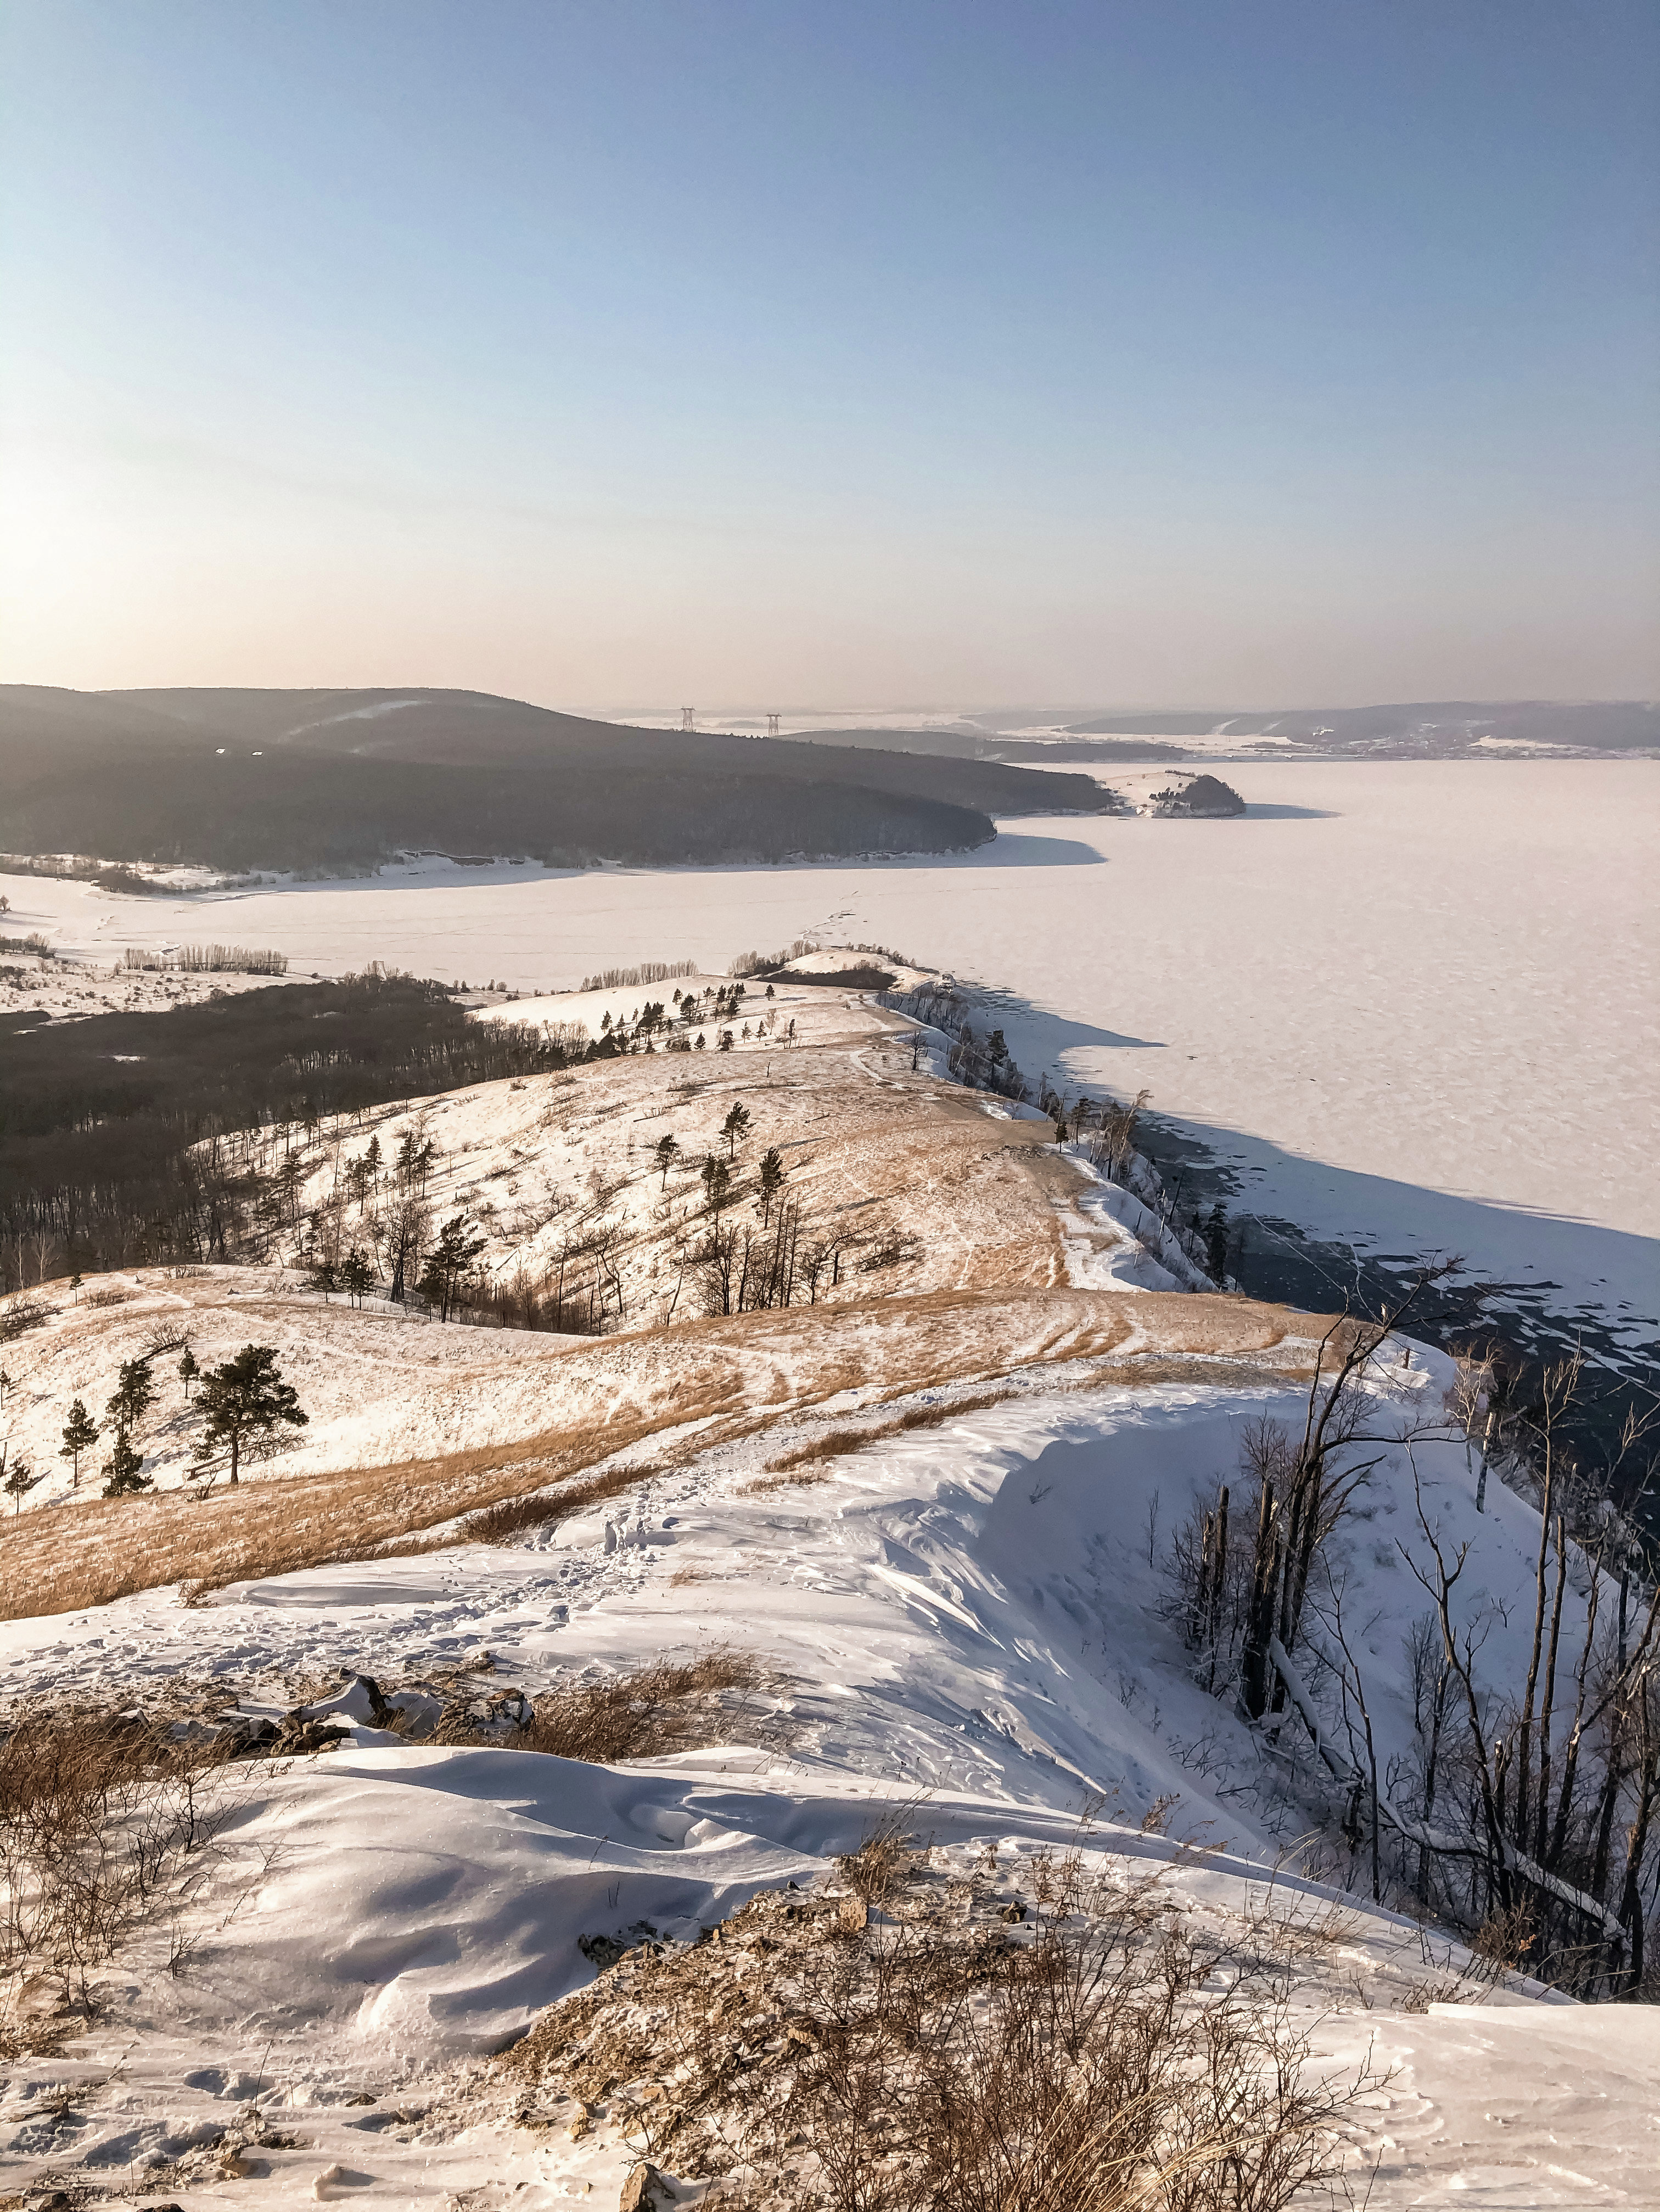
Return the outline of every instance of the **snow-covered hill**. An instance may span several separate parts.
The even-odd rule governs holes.
[[[1657,2203],[1660,2045],[1647,2009],[1578,2007],[1475,1958],[1432,1923],[1374,1905],[1365,1838],[1298,1719],[1252,1728],[1202,1682],[1171,1575],[1174,1536],[1234,1483],[1260,1422],[1301,1423],[1321,1321],[1179,1288],[1148,1200],[1100,1179],[1041,1121],[950,1085],[894,1017],[805,986],[772,1030],[725,1053],[632,1054],[552,1084],[485,1085],[318,1137],[295,1210],[366,1220],[345,1172],[375,1134],[384,1159],[430,1135],[427,1206],[485,1223],[492,1270],[546,1264],[552,1224],[605,1191],[626,1325],[594,1339],[458,1327],[303,1291],[295,1278],[228,1268],[87,1284],[4,1346],[14,1432],[44,1462],[70,1395],[94,1406],[119,1362],[186,1331],[202,1364],[251,1339],[275,1345],[313,1423],[238,1493],[179,1494],[191,1422],[160,1354],[166,1403],[139,1439],[171,1495],[62,1504],[64,1474],[30,1497],[0,1557],[12,1617],[0,1624],[0,1698],[58,1713],[118,1705],[200,1735],[322,1702],[348,1734],[328,1754],[237,1761],[216,1783],[226,1823],[94,1981],[94,2013],[57,2019],[61,2045],[15,2063],[0,2110],[0,2177],[21,2191],[109,2185],[194,2208],[227,2185],[254,2208],[331,2195],[436,2206],[615,2203],[641,2139],[625,2098],[602,2099],[582,2125],[490,2057],[629,1942],[690,1943],[757,1893],[795,1881],[817,1894],[885,1817],[932,1842],[941,1881],[1012,1913],[1043,1854],[1075,1849],[1111,1885],[1157,1877],[1171,1924],[1271,1965],[1309,2069],[1358,2087],[1335,2123],[1355,2196],[1377,2207]],[[1523,1499],[1480,1474],[1441,1412],[1454,1373],[1438,1355],[1388,1340],[1363,1373],[1371,1468],[1325,1552],[1329,1573],[1300,1647],[1311,1708],[1341,1754],[1358,1743],[1337,1632],[1347,1638],[1381,1771],[1404,1788],[1422,1753],[1422,1680],[1409,1645],[1433,1539],[1465,1558],[1453,1609],[1494,1686],[1524,1664],[1541,1522]],[[903,1255],[824,1285],[820,1304],[684,1318],[670,1285],[692,1200],[652,1163],[666,1129],[697,1160],[736,1102],[750,1108],[749,1158],[776,1143],[806,1212]],[[499,1717],[477,1741],[413,1741],[381,1720],[459,1708],[504,1717],[575,1685],[714,1654],[740,1662],[688,1748],[599,1765],[526,1749]],[[54,1987],[20,1963],[0,2025],[25,2047],[52,2026]],[[112,1602],[64,1598],[88,1560],[132,1569]],[[523,1508],[517,1531],[482,1544],[457,1516],[499,1499]],[[1591,1584],[1578,1570],[1563,1583],[1560,1634],[1572,1650]]]

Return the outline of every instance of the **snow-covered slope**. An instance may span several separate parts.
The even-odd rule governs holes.
[[[183,1974],[168,1975],[162,1936],[135,1949],[104,1992],[109,2012],[66,2057],[26,2068],[2,2113],[18,2179],[78,2159],[102,2169],[153,2160],[174,2190],[179,2150],[263,2090],[264,2124],[299,2141],[258,2156],[239,2196],[275,2206],[340,2164],[376,2199],[487,2187],[535,2206],[620,2185],[630,2154],[614,2125],[578,2141],[512,2123],[513,2097],[479,2063],[547,2002],[592,1978],[578,1938],[623,1934],[643,1919],[671,1938],[722,1916],[757,1887],[816,1879],[896,1804],[949,1856],[992,1839],[1012,1856],[1076,1837],[1126,1871],[1164,1867],[1180,1908],[1262,1929],[1265,1912],[1325,1914],[1327,1894],[1285,1863],[1309,1772],[1268,1773],[1242,1728],[1191,1680],[1181,1640],[1161,1618],[1163,1533],[1234,1467],[1243,1424],[1298,1402],[1269,1378],[1083,1388],[1067,1370],[1026,1377],[1004,1402],[810,1464],[805,1487],[764,1474],[780,1435],[721,1447],[542,1539],[309,1572],[230,1589],[191,1610],[160,1591],[82,1615],[0,1629],[0,1687],[84,1698],[112,1684],[148,1708],[282,1707],[332,1672],[368,1671],[387,1687],[482,1662],[532,1696],[572,1674],[727,1645],[758,1662],[763,1686],[733,1705],[724,1746],[617,1769],[585,1768],[511,1749],[410,1747],[367,1726],[333,1756],[246,1769],[235,1822],[192,1914],[198,1945]],[[1349,2115],[1355,2173],[1374,2205],[1652,2203],[1658,2050],[1644,2016],[1565,2007],[1486,1979],[1455,1946],[1348,1896],[1352,1917],[1319,1945],[1286,1943],[1294,2008],[1323,2063],[1389,2073]],[[1376,1475],[1344,1558],[1377,1648],[1380,1708],[1404,1694],[1388,1641],[1403,1611],[1383,1537],[1410,1513],[1409,1470],[1398,1453]],[[1477,1526],[1460,1450],[1416,1449],[1436,1523],[1480,1540],[1481,1599],[1525,1586],[1529,1516],[1505,1492]],[[1444,1379],[1432,1364],[1379,1382],[1381,1411],[1403,1413]],[[48,2083],[84,2084],[71,2124],[42,2124]],[[378,2095],[374,2131],[345,2096]],[[1362,1870],[1331,1864],[1341,1893]]]
[[[1313,2065],[1369,2083],[1341,2121],[1355,2191],[1376,2207],[1655,2203],[1660,2052],[1644,2012],[1577,2007],[1479,1964],[1444,1935],[1372,1905],[1367,1856],[1339,1841],[1331,1784],[1294,1722],[1271,1740],[1201,1687],[1171,1607],[1171,1535],[1239,1472],[1252,1423],[1298,1423],[1320,1322],[1177,1285],[1192,1273],[1146,1198],[1100,1182],[1049,1127],[949,1085],[889,1016],[806,986],[779,1009],[798,1036],[601,1062],[556,1084],[490,1085],[320,1134],[296,1211],[323,1212],[368,1139],[433,1138],[426,1203],[484,1222],[494,1269],[545,1263],[547,1229],[599,1192],[616,1219],[625,1327],[594,1339],[450,1326],[301,1291],[293,1277],[226,1268],[46,1288],[45,1316],[5,1345],[13,1436],[46,1464],[70,1396],[100,1406],[119,1362],[186,1331],[203,1364],[247,1340],[275,1345],[313,1423],[241,1492],[61,1504],[66,1469],[32,1495],[1,1553],[0,1699],[216,1725],[229,1708],[271,1720],[362,1675],[414,1711],[483,1685],[502,1707],[653,1662],[735,1651],[752,1671],[690,1750],[602,1767],[492,1742],[415,1742],[374,1724],[368,1691],[344,1690],[350,1739],[330,1754],[237,1762],[214,1784],[225,1822],[192,1875],[96,1975],[92,2017],[60,2019],[63,2049],[14,2065],[0,2113],[0,2179],[21,2189],[118,2181],[193,2209],[226,2181],[258,2209],[330,2194],[434,2206],[614,2201],[633,2155],[616,2111],[575,2137],[526,2103],[489,2057],[648,1923],[660,1939],[690,1941],[762,1888],[821,1882],[885,1814],[927,1837],[954,1874],[995,1858],[1011,1886],[1035,1853],[1077,1844],[1115,1881],[1158,1875],[1176,1917],[1274,1958]],[[1451,1372],[1438,1355],[1394,1346],[1365,1375],[1375,1463],[1328,1553],[1386,1771],[1415,1750],[1409,1632],[1428,1534],[1469,1551],[1456,1605],[1493,1680],[1514,1669],[1527,1636],[1538,1518],[1495,1481],[1480,1513],[1462,1443],[1430,1434]],[[777,1143],[815,1219],[890,1230],[902,1256],[825,1285],[822,1304],[684,1319],[667,1279],[692,1206],[650,1163],[665,1128],[697,1160],[740,1100],[752,1111],[746,1153]],[[192,1419],[158,1354],[164,1403],[137,1439],[176,1493]],[[468,1542],[457,1515],[544,1490],[555,1504],[508,1542]],[[65,1574],[142,1551],[151,1564],[108,1604],[64,1597]],[[1341,1698],[1316,1620],[1303,1646],[1323,1726],[1347,1745]],[[53,1992],[22,1971],[5,1987],[3,2027],[46,2018]],[[573,1467],[605,1479],[558,1518],[558,1483]],[[1585,1599],[1567,1589],[1562,1632],[1572,1641]],[[569,1194],[539,1224],[538,1192]]]

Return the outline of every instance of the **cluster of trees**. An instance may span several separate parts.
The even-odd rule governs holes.
[[[1085,1140],[1091,1164],[1111,1181],[1135,1186],[1138,1196],[1152,1206],[1187,1259],[1219,1286],[1225,1286],[1231,1233],[1225,1205],[1218,1200],[1203,1217],[1195,1206],[1181,1212],[1181,1179],[1169,1189],[1134,1145],[1138,1122],[1151,1094],[1144,1089],[1130,1102],[1096,1099],[1082,1091],[1065,1099],[1041,1077],[1035,1092],[1010,1054],[1000,1028],[976,1029],[965,998],[949,985],[932,981],[909,992],[879,994],[880,1003],[940,1032],[946,1039],[946,1073],[953,1080],[1025,1103],[1035,1103],[1053,1120],[1056,1141]],[[922,1042],[920,1029],[912,1037],[912,1069],[919,1066]]]
[[[1000,1028],[982,1031],[974,1025],[968,1000],[950,985],[931,981],[909,992],[879,992],[879,1002],[925,1026],[939,1030],[946,1039],[947,1071],[956,1081],[1025,1103],[1031,1102],[1032,1090],[1009,1054]],[[913,1067],[916,1066],[921,1042],[920,1035],[913,1041]]]
[[[1527,1389],[1503,1390],[1488,1361],[1468,1356],[1444,1405],[1407,1419],[1372,1384],[1389,1364],[1412,1358],[1397,1336],[1438,1273],[1425,1269],[1393,1316],[1345,1320],[1326,1340],[1299,1431],[1265,1419],[1247,1432],[1239,1485],[1220,1485],[1214,1504],[1177,1533],[1171,1562],[1173,1602],[1202,1683],[1234,1706],[1281,1758],[1305,1736],[1332,1790],[1331,1815],[1377,1899],[1440,1917],[1493,1954],[1589,1996],[1635,1996],[1647,1988],[1646,1935],[1660,1860],[1653,1838],[1660,1798],[1660,1596],[1628,1508],[1633,1470],[1646,1454],[1655,1418],[1628,1417],[1616,1450],[1592,1466],[1568,1444],[1570,1412],[1584,1376],[1577,1358],[1535,1370]],[[1409,1753],[1387,1750],[1371,1662],[1378,1623],[1357,1621],[1347,1577],[1329,1541],[1374,1469],[1392,1455],[1412,1470],[1417,1529],[1396,1548],[1428,1603],[1405,1631],[1402,1670],[1412,1684],[1414,1740]],[[1463,1441],[1473,1504],[1485,1511],[1490,1470],[1534,1498],[1540,1516],[1529,1632],[1518,1662],[1502,1600],[1468,1590],[1469,1545],[1450,1539],[1419,1476],[1417,1451],[1427,1439]]]
[[[111,1448],[101,1470],[106,1498],[134,1495],[154,1489],[154,1477],[144,1474],[144,1455],[135,1442],[136,1433],[157,1399],[153,1363],[165,1353],[180,1352],[177,1367],[185,1404],[203,1423],[188,1480],[211,1474],[216,1460],[226,1467],[230,1485],[239,1484],[240,1465],[249,1451],[265,1446],[283,1426],[307,1426],[309,1417],[299,1407],[297,1394],[282,1376],[274,1348],[248,1344],[232,1358],[204,1372],[187,1339],[157,1341],[149,1351],[122,1363],[100,1428],[80,1396],[71,1401],[58,1455],[71,1464],[71,1491],[78,1491],[83,1459],[104,1439]],[[15,1516],[25,1496],[44,1479],[19,1455],[0,1445],[0,1491],[12,1498]],[[192,1383],[198,1386],[193,1408],[190,1395]]]
[[[611,1040],[581,1043],[518,1024],[472,1022],[441,986],[374,972],[337,982],[283,986],[158,1012],[105,1015],[9,1035],[0,1055],[0,1288],[16,1288],[76,1269],[267,1258],[277,1238],[293,1235],[294,1140],[326,1119],[498,1078],[532,1076],[614,1054]]]
[[[1154,793],[1151,804],[1155,813],[1164,817],[1239,817],[1246,813],[1246,804],[1239,793],[1223,781],[1208,774],[1197,774],[1189,778],[1184,783]]]

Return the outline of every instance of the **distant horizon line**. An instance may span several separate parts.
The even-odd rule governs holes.
[[[933,701],[757,705],[732,700],[704,708],[691,702],[567,701],[558,705],[514,692],[492,691],[475,684],[431,682],[277,684],[235,683],[171,683],[82,686],[10,678],[0,680],[0,691],[14,689],[58,691],[91,697],[184,691],[281,693],[368,692],[450,693],[506,700],[548,711],[596,719],[630,714],[678,715],[690,704],[699,720],[730,717],[760,720],[771,714],[793,719],[808,715],[866,716],[881,714],[930,715],[946,720],[967,720],[988,714],[1214,715],[1219,717],[1363,711],[1368,708],[1462,706],[1480,708],[1623,706],[1653,707],[1660,701],[1643,695],[1499,696],[1428,698],[1359,698],[1348,702],[1321,698],[1304,703],[1177,701],[1158,703],[1142,701],[987,701],[970,707]]]

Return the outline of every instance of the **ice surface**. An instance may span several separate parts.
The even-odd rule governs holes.
[[[1156,1109],[1205,1133],[1243,1176],[1242,1206],[1382,1252],[1462,1250],[1485,1273],[1560,1286],[1560,1300],[1651,1334],[1660,1310],[1660,1187],[1652,1176],[1660,1025],[1654,901],[1660,768],[1651,761],[1249,762],[1228,771],[1252,808],[1243,821],[1024,820],[973,855],[827,866],[569,873],[423,861],[369,883],[295,887],[204,902],[115,900],[86,885],[9,878],[15,933],[39,928],[106,961],[126,945],[216,936],[285,950],[295,973],[356,969],[368,957],[446,978],[568,989],[601,965],[690,957],[718,974],[739,951],[786,945],[799,934],[880,942],[1015,994],[1003,1022],[1018,1059],[1061,1080],[1152,1091]]]

